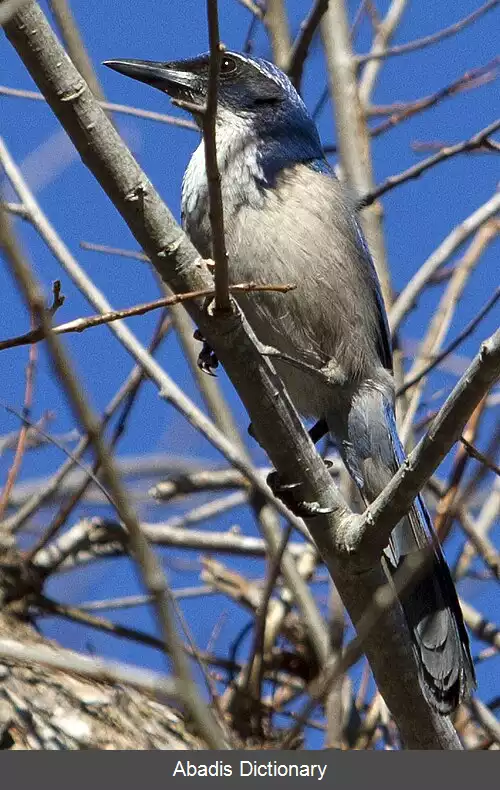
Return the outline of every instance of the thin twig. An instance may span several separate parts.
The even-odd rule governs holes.
[[[45,431],[39,422],[34,422],[24,413],[5,403],[0,400],[0,406],[10,413],[16,416],[25,424],[38,433],[50,444],[54,445],[66,455],[71,460],[72,464],[76,464],[92,481],[99,489],[107,501],[114,507],[115,503],[110,493],[100,480],[93,473],[80,459],[77,454],[72,452],[68,447],[53,435]],[[2,522],[3,527],[6,522]]]
[[[358,205],[360,209],[370,205],[383,195],[404,183],[417,178],[431,168],[459,154],[471,152],[480,148],[487,144],[489,136],[500,128],[500,119],[493,122],[468,139],[454,145],[445,147],[435,154],[397,174],[389,177],[359,200]]]
[[[221,187],[221,178],[218,165],[216,135],[218,95],[218,88],[220,65],[224,50],[219,37],[218,8],[218,0],[207,0],[207,13],[210,50],[208,83],[206,105],[203,115],[203,134],[208,191],[210,223],[211,227],[212,255],[215,265],[214,269],[215,285],[215,309],[225,312],[230,312],[228,257],[226,249],[224,227],[224,216]]]
[[[444,494],[437,502],[434,520],[434,528],[441,542],[444,543],[452,526],[455,507],[459,497],[460,485],[465,473],[469,459],[469,456],[461,442],[457,447],[446,485]],[[485,408],[486,398],[483,398],[473,411],[463,431],[469,440],[473,441],[479,429],[481,418]]]
[[[270,560],[268,573],[265,586],[262,593],[258,609],[255,616],[254,635],[254,640],[247,666],[244,688],[256,702],[261,699],[264,660],[265,656],[265,634],[269,604],[281,567],[282,559],[291,535],[291,526],[289,525],[283,532],[280,545],[277,552]]]
[[[482,506],[479,514],[474,524],[474,531],[481,537],[487,537],[490,530],[497,521],[500,510],[500,480],[496,479],[493,485],[491,492]],[[456,564],[456,577],[461,578],[466,574],[473,559],[476,553],[475,549],[471,542],[467,542]]]
[[[37,510],[48,500],[53,497],[76,462],[81,460],[90,443],[89,435],[82,437],[74,452],[53,476],[44,482],[43,486],[38,486],[31,496],[21,505],[16,513],[0,525],[8,532],[17,532],[33,514]],[[126,398],[131,402],[132,396],[144,379],[144,373],[142,367],[137,364],[133,369],[122,386],[105,408],[101,418],[100,429],[104,430],[114,414]],[[168,331],[169,321],[162,320],[161,327],[155,334],[149,347],[149,351],[152,355]],[[77,489],[79,491],[88,478],[86,474]]]
[[[500,467],[476,448],[465,436],[461,436],[460,440],[469,456],[473,458],[485,466],[492,471],[498,476],[500,476]]]
[[[273,60],[279,68],[286,71],[292,45],[286,9],[285,4],[285,0],[266,0],[265,11],[263,17],[263,21],[269,35],[273,56]]]
[[[58,325],[53,328],[54,334],[64,334],[74,332],[81,332],[87,329],[135,316],[140,316],[161,308],[183,303],[188,300],[214,296],[217,292],[213,289],[202,289],[194,292],[165,297],[122,310],[115,310],[92,316],[75,319],[64,324]],[[0,351],[10,348],[36,343],[46,339],[43,330],[39,327],[23,335],[0,341]],[[233,285],[229,288],[230,292],[254,292],[269,291],[285,293],[297,287],[291,284],[261,285],[253,282]]]
[[[456,251],[468,238],[500,211],[500,190],[493,194],[491,198],[482,205],[452,230],[422,265],[410,280],[395,301],[390,312],[389,321],[392,333],[396,332],[404,318],[415,304],[417,299],[429,280],[435,273]]]
[[[433,34],[387,49],[383,52],[373,52],[357,55],[356,60],[358,66],[371,60],[376,59],[383,59],[404,54],[425,48],[456,34],[471,24],[498,5],[500,0],[490,0],[469,15],[458,22]]]
[[[416,384],[418,383],[434,369],[447,357],[468,337],[473,333],[482,320],[497,302],[500,297],[500,288],[499,286],[478,313],[464,328],[455,339],[438,354],[432,356],[431,360],[420,372],[406,380],[403,386],[398,389],[397,393],[397,397],[399,397]]]
[[[388,46],[396,32],[407,4],[407,0],[392,0],[385,17],[377,26],[371,50],[371,54],[381,54],[387,51]],[[378,74],[382,65],[382,58],[376,58],[371,60],[366,64],[359,82],[358,89],[360,102],[365,108],[369,105],[370,98],[373,92]]]
[[[259,4],[259,3],[254,0],[237,0],[242,5],[254,15],[258,20],[262,20],[264,16],[264,11]]]
[[[314,0],[313,6],[307,16],[301,23],[299,32],[294,42],[290,53],[287,71],[289,77],[298,91],[300,88],[304,67],[312,41],[321,21],[323,15],[327,9],[329,0]]]
[[[475,89],[496,79],[500,58],[496,57],[486,65],[468,71],[460,77],[432,94],[412,101],[395,103],[387,106],[370,106],[367,110],[369,116],[380,115],[389,115],[386,120],[377,125],[370,128],[370,138],[375,138],[392,128],[422,112],[435,106],[447,98],[451,98],[463,92]],[[329,152],[329,147],[325,146],[325,152]],[[439,148],[444,147],[440,144]]]
[[[23,418],[23,423],[19,432],[16,450],[13,461],[8,473],[6,482],[0,496],[0,521],[2,520],[4,513],[9,501],[10,495],[14,486],[20,470],[24,453],[28,445],[28,437],[31,427],[28,423],[25,418],[29,417],[33,401],[34,380],[37,355],[36,347],[31,345],[29,351],[28,360],[26,368],[26,377],[24,403],[22,412]],[[0,249],[2,246],[2,238],[0,238]],[[8,221],[4,214],[5,223]]]
[[[496,236],[500,228],[500,223],[494,220],[490,220],[477,231],[464,255],[457,264],[447,286],[433,315],[428,329],[409,373],[410,379],[416,376],[426,364],[428,358],[438,352],[451,324],[455,311],[469,280],[480,261],[484,251]],[[421,379],[419,383],[413,387],[409,397],[400,434],[402,440],[405,444],[411,434],[413,422],[417,412],[424,387],[425,380]]]
[[[151,595],[146,594],[141,595],[125,596],[100,600],[85,601],[79,604],[78,608],[87,612],[97,611],[120,610],[139,607],[152,603]],[[171,591],[174,598],[178,600],[188,599],[216,594],[218,592],[208,585],[200,586],[175,589]]]
[[[477,527],[477,522],[475,523],[462,507],[457,513],[460,526],[467,536],[477,555],[481,557],[485,564],[490,570],[494,578],[500,581],[500,555],[493,544],[484,531],[480,531]]]
[[[86,81],[90,89],[97,100],[104,101],[105,97],[80,33],[79,29],[70,7],[68,0],[49,0],[50,9],[58,27],[67,52],[80,73]]]
[[[104,110],[116,113],[167,124],[194,131],[198,131],[197,125],[191,120],[153,111],[132,107],[128,105],[118,104],[105,101],[98,101],[99,104]],[[0,95],[45,102],[45,97],[40,93],[36,91],[13,88],[6,86],[0,86]]]

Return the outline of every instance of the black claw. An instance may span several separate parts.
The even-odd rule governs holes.
[[[309,431],[309,435],[314,444],[315,444],[321,439],[329,432],[327,424],[324,419],[319,419]]]
[[[193,334],[194,339],[203,342],[203,347],[199,354],[197,362],[199,369],[208,374],[215,377],[215,373],[213,371],[218,367],[219,362],[215,353],[209,344],[205,340],[198,329]]]
[[[321,507],[317,501],[309,502],[304,501],[302,502],[296,503],[296,508],[295,510],[296,514],[306,518],[310,518],[322,515],[328,515],[335,511],[333,507]]]
[[[267,477],[267,483],[273,492],[295,515],[305,518],[310,518],[321,515],[326,515],[332,513],[334,508],[326,507],[321,507],[319,503],[315,501],[311,502],[296,499],[293,493],[303,486],[302,482],[290,483],[281,483],[278,476],[277,472],[273,471]]]

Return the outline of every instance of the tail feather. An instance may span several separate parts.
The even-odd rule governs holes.
[[[411,635],[422,688],[431,705],[444,714],[450,713],[475,686],[475,677],[468,637],[454,584],[422,497],[417,496],[408,515],[394,528],[386,554],[388,570],[391,574],[403,564],[406,556],[421,552],[425,555],[425,568],[416,583],[400,600]],[[338,414],[328,416],[327,421],[344,460],[365,501],[369,504],[380,493],[404,460],[405,456],[397,431],[392,405],[379,390],[365,388],[353,402],[347,418]]]
[[[408,594],[401,596],[401,604],[411,633],[422,685],[427,698],[441,713],[448,714],[458,706],[461,700],[471,692],[475,685],[475,678],[468,637],[455,588],[447,565],[437,539],[432,539],[432,557],[423,574]],[[423,513],[427,518],[426,529],[433,529],[424,505],[419,496],[418,507],[414,506],[402,524],[402,530],[411,530],[411,536],[421,535],[423,527],[421,520]],[[419,546],[419,550],[428,552],[431,545],[428,541],[427,546]],[[404,555],[397,564],[404,562]]]

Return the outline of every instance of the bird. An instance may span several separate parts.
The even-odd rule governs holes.
[[[286,296],[270,292],[237,295],[237,300],[260,342],[276,349],[284,356],[274,362],[295,407],[305,417],[324,422],[365,504],[374,501],[406,458],[396,425],[392,348],[386,312],[373,260],[359,222],[355,196],[337,178],[324,153],[318,130],[302,99],[284,73],[268,60],[225,50],[219,61],[215,135],[224,219],[224,231],[231,282],[294,283],[297,287]],[[421,688],[430,705],[442,715],[450,714],[475,686],[475,676],[467,634],[455,587],[422,496],[418,495],[406,517],[393,530],[383,560],[390,575],[413,552],[426,552],[432,559],[411,591],[400,599],[413,646]],[[210,54],[203,54],[191,59],[168,62],[129,59],[104,61],[109,68],[162,91],[189,111],[202,131],[209,81]],[[190,159],[183,178],[181,209],[183,227],[200,254],[209,259],[213,253],[203,139]],[[292,366],[284,355],[303,363]],[[318,371],[309,369],[312,358]]]

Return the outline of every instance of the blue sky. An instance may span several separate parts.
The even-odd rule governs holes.
[[[82,240],[135,249],[137,245],[117,212],[80,161],[48,108],[40,103],[0,96],[0,132],[49,218],[82,265],[116,308],[155,298],[159,289],[148,265],[79,249]],[[185,0],[102,3],[95,0],[75,0],[71,4],[108,100],[178,114],[161,94],[101,67],[102,60],[125,57],[164,60],[193,56],[207,49],[206,10],[203,0]],[[398,292],[450,230],[490,197],[499,182],[498,158],[482,154],[457,157],[384,197],[386,240],[394,287]],[[382,104],[411,100],[438,90],[468,70],[486,64],[497,55],[499,14],[496,9],[457,36],[425,50],[386,61],[372,101]],[[498,112],[498,81],[463,93],[374,140],[372,151],[377,182],[420,160],[410,145],[415,141],[457,142],[468,137],[494,120]],[[120,455],[156,453],[178,456],[207,465],[221,464],[221,458],[174,410],[159,399],[153,385],[145,384],[119,448]],[[180,187],[183,173],[197,140],[197,133],[138,119],[116,116],[117,127],[175,215],[179,215]],[[129,372],[132,362],[105,327],[64,339],[95,409],[101,411]],[[49,592],[67,602],[133,593],[139,589],[129,562],[114,560],[52,582]],[[46,621],[47,632],[70,646],[161,668],[164,662],[158,652],[59,621]],[[205,648],[220,611],[230,612],[222,627],[215,651],[222,654],[249,617],[219,596],[185,602],[183,607],[199,646]],[[30,227],[18,222],[20,234],[38,275],[49,295],[51,281],[60,276],[67,302],[57,315],[59,323],[93,312]],[[463,0],[450,4],[426,0],[408,7],[394,42],[399,44],[439,30],[471,12],[477,4]],[[469,282],[449,333],[449,340],[476,314],[498,284],[499,239],[487,250]],[[32,419],[38,419],[47,410],[56,411],[53,432],[71,431],[75,423],[52,377],[44,349],[40,345]],[[4,351],[0,358],[0,401],[22,408],[27,348]],[[230,50],[242,48],[251,15],[235,0],[219,0],[221,37]],[[0,297],[3,338],[26,331],[29,321],[6,268]],[[201,405],[190,373],[173,335],[163,346],[158,358],[171,376]],[[33,83],[7,40],[0,39],[0,84],[33,90]],[[402,338],[414,342],[421,339],[441,291],[430,288],[401,328]],[[324,65],[319,41],[315,41],[305,73],[303,96],[311,110],[325,86]],[[64,460],[59,450],[50,447],[25,455],[20,481],[49,474]],[[494,620],[498,606],[493,582],[466,581],[461,589],[464,597]],[[474,334],[458,349],[459,361],[464,363],[498,324],[498,310],[491,312]],[[206,525],[219,531],[237,523],[245,533],[256,533],[249,512],[239,508]],[[479,666],[480,695],[487,700],[497,692],[498,657]],[[246,436],[247,419],[237,396],[221,370],[218,380]],[[155,627],[145,608],[118,613],[116,620],[145,629]],[[151,314],[128,322],[130,327],[145,344],[150,339],[157,317]],[[159,508],[140,502],[139,513],[146,521],[163,520],[180,511],[177,507]],[[455,383],[452,375],[436,372],[426,390],[427,395],[441,391],[437,404]],[[327,104],[317,121],[324,144],[335,140],[331,106]],[[197,583],[197,565],[190,571],[169,568],[174,588]],[[308,3],[288,1],[291,31],[296,34]],[[254,578],[263,577],[263,563],[224,559]],[[271,54],[264,30],[255,31],[254,53],[269,58]],[[15,417],[0,409],[0,434],[5,434],[19,427]],[[364,20],[355,47],[362,53],[370,47],[370,25]],[[491,435],[495,415],[485,415],[477,444],[483,444]],[[11,452],[0,457],[0,480],[3,484],[12,459]],[[84,514],[108,512],[103,508],[81,506],[71,521]],[[264,464],[264,456],[251,439],[247,442],[255,460]],[[454,536],[446,550],[454,558],[461,536]],[[324,599],[328,589],[322,584],[317,593]],[[378,2],[381,15],[389,3]],[[350,2],[351,19],[357,4]]]

